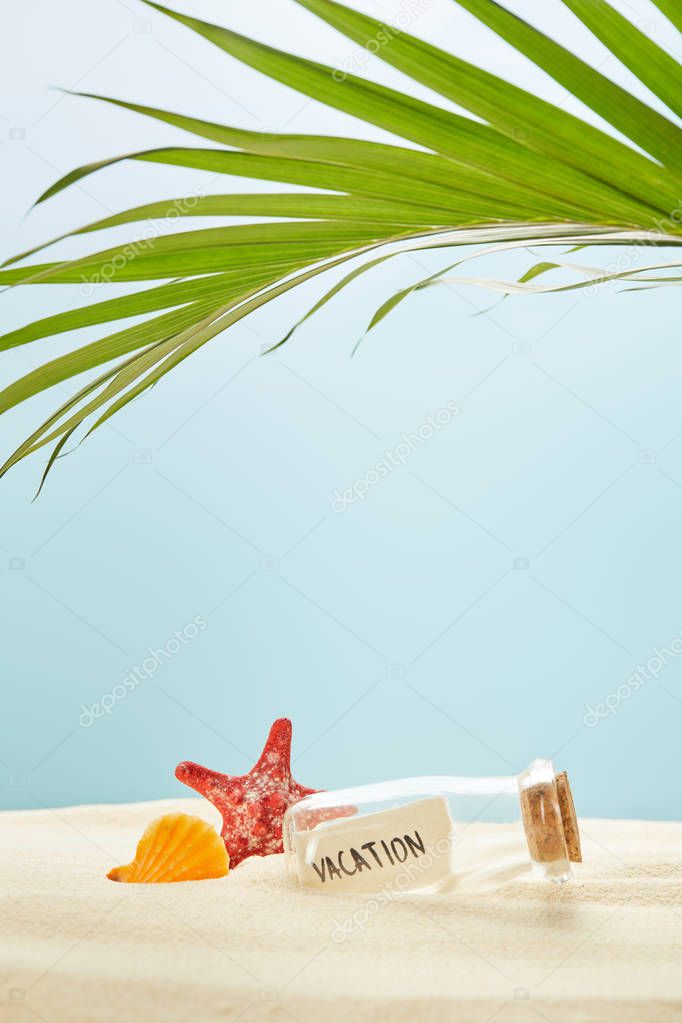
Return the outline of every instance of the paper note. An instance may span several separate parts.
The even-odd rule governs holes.
[[[332,892],[350,891],[373,892],[388,886],[397,892],[436,887],[451,876],[450,855],[453,824],[445,797],[438,796],[415,801],[393,809],[326,822],[309,831],[298,832],[293,839],[299,881],[304,885]]]

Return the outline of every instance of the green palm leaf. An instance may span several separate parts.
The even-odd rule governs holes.
[[[678,116],[682,116],[682,91],[680,87],[680,69],[676,60],[618,12],[603,0],[563,0],[566,4],[597,38],[656,95]]]
[[[668,197],[677,196],[679,182],[648,159],[617,140],[561,109],[455,56],[402,32],[397,33],[389,26],[331,0],[296,0],[303,6],[362,46],[373,46],[379,57],[411,77],[480,117],[527,148],[544,153],[637,197],[648,205],[657,205],[666,193]]]
[[[680,7],[679,0],[653,0],[653,2],[676,28],[682,34],[682,7]]]
[[[40,487],[74,433],[90,434],[201,347],[259,307],[318,275],[355,261],[275,346],[285,343],[301,323],[320,310],[354,279],[404,251],[487,245],[478,255],[527,244],[580,246],[612,244],[682,245],[679,204],[682,193],[682,132],[676,122],[620,86],[494,0],[454,0],[568,90],[621,135],[621,139],[467,61],[334,0],[295,0],[298,4],[355,42],[477,119],[276,48],[144,0],[230,55],[274,80],[405,140],[406,146],[339,137],[256,132],[116,98],[81,94],[183,130],[213,147],[175,146],[117,156],[75,169],[50,187],[37,202],[47,201],[71,185],[122,161],[148,162],[307,188],[316,192],[189,195],[133,207],[81,227],[8,260],[0,270],[0,285],[149,282],[149,288],[45,317],[0,337],[0,351],[85,327],[105,326],[104,336],[39,366],[0,392],[0,413],[58,384],[99,369],[7,458],[0,475],[29,455],[53,444]],[[679,62],[604,0],[563,0],[567,7],[675,116],[682,112]],[[617,280],[632,290],[680,284],[678,260],[615,273],[553,259],[537,263],[515,282],[461,276],[455,279],[506,294],[563,291]],[[26,260],[63,239],[132,224],[146,227],[140,240],[106,247],[78,259],[26,264]],[[386,299],[371,319],[370,330],[411,295],[442,283],[467,257]],[[675,27],[682,27],[676,0],[654,0]],[[221,218],[222,226],[186,230],[195,217]],[[546,283],[557,269],[577,276],[575,282]],[[229,224],[233,217],[271,218],[269,223]],[[135,317],[144,319],[112,330],[110,325]],[[182,230],[166,231],[176,221]]]
[[[492,0],[455,0],[459,5],[472,13],[502,38],[540,67],[575,96],[665,166],[679,168],[682,161],[682,134],[675,124],[577,57],[565,48]]]

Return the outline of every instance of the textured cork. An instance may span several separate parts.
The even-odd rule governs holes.
[[[557,774],[555,779],[566,844],[571,862],[582,863],[582,858],[580,836],[575,808],[569,781],[565,771]]]
[[[578,825],[570,787],[566,773],[562,772],[553,781],[533,785],[521,791],[520,799],[523,822],[531,857],[537,863],[551,863],[568,857],[571,862],[582,862]]]

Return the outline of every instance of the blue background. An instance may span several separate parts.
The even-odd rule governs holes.
[[[173,777],[174,764],[185,757],[234,774],[248,769],[276,715],[295,720],[295,774],[304,785],[331,787],[418,773],[500,774],[520,770],[536,755],[552,756],[571,772],[579,811],[588,815],[676,819],[682,811],[678,756],[682,706],[682,658],[671,656],[658,675],[635,691],[627,678],[682,629],[682,426],[679,297],[675,289],[512,298],[493,308],[490,293],[466,286],[444,286],[411,298],[349,356],[373,311],[393,291],[452,261],[451,252],[402,257],[359,279],[273,356],[260,355],[331,284],[332,276],[288,295],[217,339],[57,466],[40,500],[30,504],[43,461],[25,462],[0,483],[0,578],[1,622],[0,806],[17,807],[134,800],[186,794]],[[22,219],[38,194],[72,166],[138,148],[200,142],[135,115],[47,91],[50,84],[97,91],[251,128],[390,137],[264,79],[134,0],[27,0],[6,10],[0,122],[4,258],[69,228],[144,201],[205,191],[264,190],[277,187],[150,165],[121,165],[85,181]],[[186,0],[181,9],[332,63],[354,55],[356,47],[286,0],[246,4],[219,0]],[[448,0],[435,0],[410,28],[574,111],[582,106]],[[332,495],[365,476],[382,454],[450,401],[459,403],[459,416],[341,515],[331,509]],[[512,5],[627,87],[637,84],[555,0]],[[207,627],[90,727],[79,725],[79,715],[199,615]],[[15,288],[0,298],[3,330],[80,302],[76,287]],[[104,333],[93,329],[1,354],[0,379],[6,384],[44,359]],[[71,382],[2,418],[4,456],[76,385]],[[536,256],[522,251],[472,264],[482,276],[522,273]],[[644,0],[629,0],[625,9],[662,43],[668,38],[662,14]],[[425,98],[431,95],[373,58],[366,73]],[[590,728],[584,715],[621,686],[614,711]],[[593,250],[578,257],[594,266],[610,263],[619,252]],[[400,3],[356,4],[390,21]],[[124,228],[95,237],[102,247],[134,236]],[[64,256],[92,249],[92,239],[62,244]]]

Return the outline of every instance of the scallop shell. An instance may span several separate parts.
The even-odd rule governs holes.
[[[229,858],[223,841],[214,828],[199,817],[180,813],[163,815],[149,824],[138,844],[134,860],[129,864],[111,869],[107,876],[110,880],[128,883],[161,883],[198,880],[225,876],[229,869]]]

